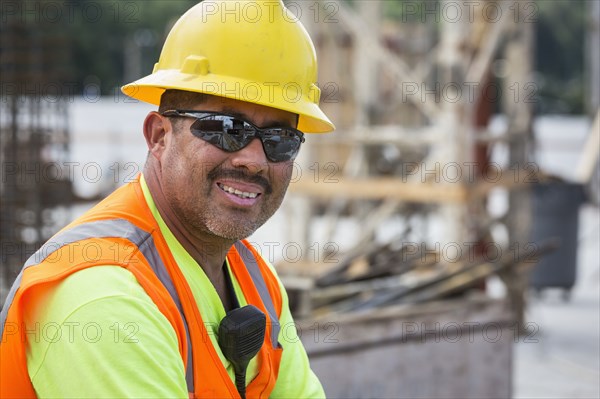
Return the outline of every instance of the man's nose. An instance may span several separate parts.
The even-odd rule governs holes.
[[[231,161],[233,166],[245,168],[252,174],[257,174],[267,169],[268,163],[261,141],[258,138],[254,138],[247,146],[240,150],[232,153]]]

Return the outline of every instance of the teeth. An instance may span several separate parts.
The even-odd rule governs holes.
[[[229,186],[224,185],[219,183],[219,187],[225,191],[232,194],[236,195],[242,198],[256,198],[258,194],[259,193],[255,193],[245,192],[235,189]]]

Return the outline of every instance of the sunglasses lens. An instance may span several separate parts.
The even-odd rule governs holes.
[[[273,129],[267,131],[263,136],[263,147],[268,158],[274,162],[279,162],[291,160],[295,158],[300,148],[301,140],[299,136],[294,132],[287,129]]]
[[[293,129],[281,128],[274,128],[262,130],[258,130],[250,124],[239,119],[225,115],[212,115],[195,121],[191,126],[191,131],[194,135],[224,151],[231,152],[239,151],[248,145],[255,137],[260,136],[265,153],[268,159],[273,162],[281,162],[291,160],[295,158],[299,150],[302,140],[297,131]]]
[[[223,150],[223,122],[218,120],[210,119],[197,119],[191,126],[191,131],[195,136],[200,138],[205,141]]]
[[[192,130],[196,130],[206,132],[217,133],[221,133],[225,130],[226,126],[226,121],[221,119],[217,119],[214,115],[210,117],[207,117],[202,119],[198,119],[194,122],[192,126]]]
[[[247,146],[254,136],[254,129],[249,125],[243,121],[226,115],[213,115],[197,120],[191,125],[191,130],[194,135],[210,143],[227,152],[235,152]]]

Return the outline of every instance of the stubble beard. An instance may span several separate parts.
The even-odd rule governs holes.
[[[289,182],[284,182],[281,192],[264,193],[259,204],[260,210],[257,216],[251,216],[255,213],[243,209],[227,208],[223,209],[217,202],[210,199],[217,193],[211,192],[218,189],[209,178],[204,183],[208,186],[199,193],[203,199],[199,201],[192,199],[182,200],[188,204],[180,203],[176,210],[179,215],[192,229],[201,234],[207,234],[235,242],[251,235],[269,219],[279,208],[286,193]]]
[[[233,241],[237,241],[246,238],[252,234],[260,227],[275,213],[282,203],[285,191],[275,197],[273,193],[268,198],[264,198],[260,211],[257,217],[252,217],[249,213],[242,210],[229,210],[224,211],[218,207],[209,203],[200,210],[194,214],[193,220],[189,220],[197,230],[222,238]]]

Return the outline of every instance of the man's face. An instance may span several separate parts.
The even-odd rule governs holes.
[[[169,205],[183,224],[194,233],[209,234],[233,240],[237,240],[247,237],[268,220],[280,206],[290,181],[292,166],[292,161],[273,163],[266,158],[260,139],[255,139],[246,147],[236,152],[228,153],[194,136],[189,130],[194,118],[177,118],[177,124],[170,123],[174,130],[165,136],[166,146],[161,158],[162,182],[162,190]],[[296,126],[297,115],[285,111],[230,99],[211,97],[208,101],[192,109],[204,111],[217,111],[238,116],[260,127],[279,126]]]

